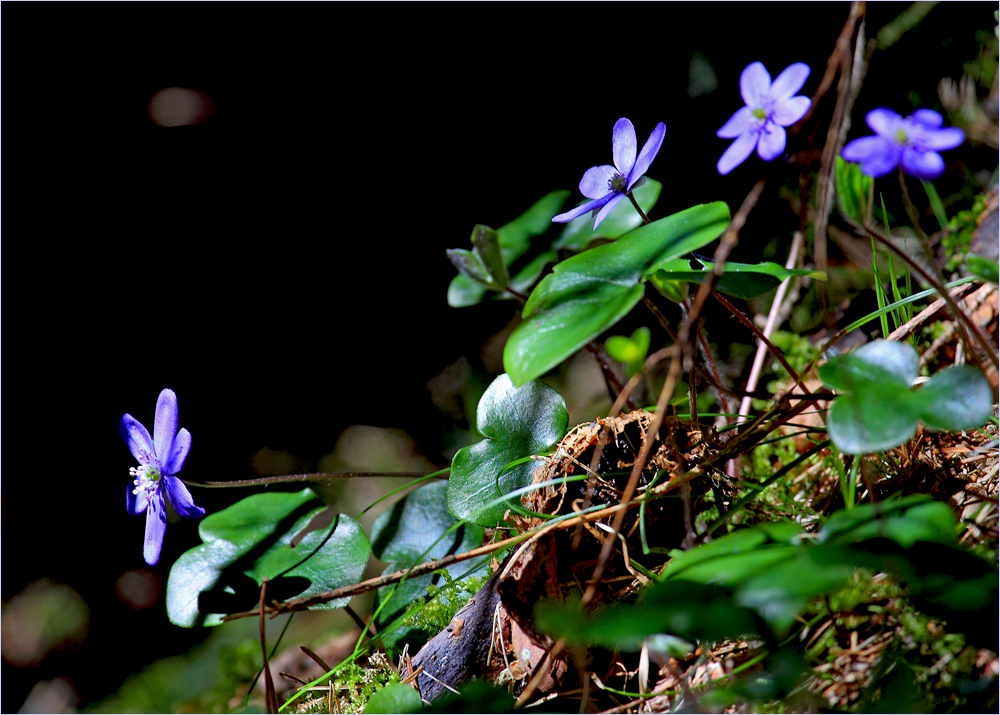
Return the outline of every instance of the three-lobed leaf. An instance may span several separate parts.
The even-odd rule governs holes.
[[[448,482],[440,481],[425,485],[411,492],[379,516],[373,525],[371,542],[372,552],[377,558],[388,563],[386,573],[412,567],[417,564],[472,550],[482,545],[484,533],[482,527],[468,523],[460,525],[447,511]],[[382,587],[378,592],[379,603],[385,603],[378,617],[379,628],[390,622],[411,603],[426,594],[427,586],[442,578],[437,574],[428,574],[406,580],[394,586]],[[470,570],[470,562],[450,565],[446,570],[456,579]],[[484,575],[486,567],[484,563],[475,575]]]
[[[503,520],[505,511],[510,507],[502,503],[488,508],[483,506],[501,496],[531,483],[534,464],[530,461],[505,470],[509,463],[541,452],[558,443],[565,433],[568,416],[563,398],[552,388],[537,381],[515,387],[509,375],[504,374],[496,378],[483,395],[477,408],[477,429],[487,439],[458,451],[453,459],[447,493],[447,510],[454,517],[487,527],[493,527]]]
[[[268,597],[281,600],[312,595],[355,583],[362,577],[370,552],[368,539],[358,523],[344,514],[332,515],[328,527],[303,532],[326,507],[310,489],[295,493],[264,493],[251,496],[224,510],[203,518],[198,531],[204,543],[184,553],[171,568],[166,596],[168,616],[173,623],[183,626],[218,625],[225,614],[251,609],[257,602],[263,577],[269,580]],[[346,598],[314,606],[318,609],[341,608],[350,600]]]
[[[910,386],[919,373],[919,356],[909,344],[880,340],[868,344],[850,353],[833,358],[819,368],[819,375],[826,384],[841,393],[830,408],[827,425],[831,439],[841,452],[857,455],[890,449],[906,442],[914,435],[920,421],[933,430],[957,431],[979,427],[990,418],[994,399],[989,383],[981,372],[969,366],[945,368],[916,391]]]

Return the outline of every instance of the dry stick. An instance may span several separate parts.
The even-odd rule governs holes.
[[[898,256],[914,270],[932,287],[941,295],[948,305],[955,319],[964,323],[996,368],[1000,369],[1000,361],[996,352],[978,326],[964,311],[960,309],[952,296],[937,279],[931,276],[928,272],[877,229],[870,226],[862,226],[858,228],[877,240]]]
[[[268,577],[263,577],[262,580],[259,605],[260,614],[259,625],[259,636],[263,654],[263,667],[265,679],[265,700],[268,713],[278,713],[278,707],[276,694],[269,666],[268,657],[268,652],[266,640],[266,622],[264,614],[265,604],[265,598],[268,581]]]
[[[738,233],[745,223],[748,214],[756,204],[763,189],[766,179],[761,179],[756,183],[731,221],[713,257],[714,267],[700,287],[693,304],[686,317],[682,322],[678,334],[678,341],[672,348],[672,359],[666,380],[660,394],[653,419],[644,437],[641,449],[620,501],[620,505],[628,504],[634,496],[641,473],[645,467],[665,416],[666,409],[681,371],[685,348],[712,286],[724,269],[725,261],[738,241]],[[594,572],[581,602],[581,607],[586,606],[593,598],[612,552],[625,517],[625,509],[615,513],[611,531],[606,537]]]
[[[946,282],[931,248],[928,238],[920,226],[918,213],[909,195],[902,166],[901,164],[898,170],[898,177],[905,209],[930,267],[934,270],[935,276],[942,285]],[[955,323],[962,343],[971,348],[971,343],[967,333],[961,323]]]
[[[802,378],[790,365],[779,350],[774,346],[766,335],[748,318],[717,291],[713,289],[712,293],[714,297],[735,315],[741,323],[750,330],[761,343],[762,346],[772,353],[786,370],[795,382],[794,386],[801,386]]]
[[[604,360],[603,356],[595,343],[591,341],[584,346],[587,351],[590,352],[599,365],[603,375],[610,388],[615,390],[619,395],[624,390],[623,385],[613,371],[610,365]],[[629,399],[629,404],[632,409],[636,408]]]
[[[184,483],[190,485],[209,488],[265,486],[275,484],[319,481],[329,479],[375,477],[408,477],[417,478],[427,476],[433,472],[344,472],[342,473],[314,473],[287,475],[240,480],[224,481],[198,481],[183,479]],[[448,479],[445,475],[439,479]]]
[[[920,329],[933,320],[946,305],[944,299],[938,299],[891,333],[886,339],[894,341],[900,341]],[[951,295],[957,299],[963,299],[969,294],[978,289],[989,288],[989,286],[978,286],[974,283],[966,283],[951,290]],[[992,290],[996,290],[995,286]]]
[[[852,2],[850,15],[837,41],[835,53],[838,57],[840,69],[836,103],[822,154],[818,180],[816,207],[817,214],[814,220],[814,263],[818,271],[827,272],[828,266],[826,231],[834,197],[833,184],[837,156],[850,126],[850,113],[856,94],[860,89],[860,80],[852,82],[852,75],[864,72],[860,50],[864,42],[863,21],[856,41],[853,66],[851,60],[850,41],[855,25],[864,13],[864,3]],[[817,285],[821,308],[825,312],[827,301],[825,285],[821,283]]]
[[[776,320],[792,277],[790,276],[781,283],[773,300],[764,329],[762,333],[765,339],[769,338],[775,327]],[[753,392],[756,388],[766,355],[769,349],[764,340],[759,340],[758,347],[746,387],[747,392]],[[798,254],[804,244],[804,234],[799,231],[794,234],[792,245],[786,265],[786,269],[794,268],[798,260]],[[751,403],[751,397],[743,397],[739,411],[738,422],[743,423],[750,411]]]

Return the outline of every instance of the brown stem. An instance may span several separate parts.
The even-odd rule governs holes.
[[[189,485],[209,488],[265,486],[273,484],[322,481],[330,479],[377,477],[400,477],[417,478],[429,476],[434,473],[422,472],[345,472],[343,473],[311,473],[257,478],[245,480],[217,481],[199,481],[183,479],[184,483]],[[439,479],[448,479],[443,474]]]
[[[630,190],[626,194],[632,203],[637,212],[639,213],[645,225],[646,224],[650,224],[651,222],[647,216],[643,211],[637,202]]]
[[[278,713],[278,706],[276,694],[269,666],[268,652],[266,638],[265,601],[268,578],[263,576],[261,587],[259,603],[260,618],[259,619],[259,635],[263,656],[263,667],[265,682],[265,700],[268,713]]]

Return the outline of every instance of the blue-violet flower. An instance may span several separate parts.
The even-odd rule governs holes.
[[[182,481],[176,477],[182,467],[191,447],[191,435],[187,429],[178,430],[177,397],[171,389],[164,389],[158,397],[152,439],[145,427],[129,414],[124,414],[118,424],[119,433],[141,466],[129,469],[133,480],[127,488],[127,509],[129,514],[136,515],[146,511],[146,524],[144,548],[144,558],[149,565],[156,565],[160,555],[166,526],[166,497],[177,512],[183,517],[194,518],[204,516],[205,510],[194,505],[192,496]]]
[[[810,67],[803,63],[796,63],[789,66],[772,82],[769,74],[760,61],[749,64],[742,72],[740,79],[740,93],[747,106],[738,110],[716,133],[719,138],[736,138],[716,164],[719,174],[726,175],[749,157],[755,148],[760,158],[766,161],[772,161],[783,153],[786,143],[786,133],[784,128],[800,120],[811,107],[811,100],[804,96],[794,96],[803,86],[810,73]]]
[[[931,180],[941,175],[945,167],[944,159],[936,152],[957,147],[964,141],[964,133],[961,129],[953,127],[942,129],[943,117],[933,110],[920,109],[905,118],[889,109],[879,108],[871,111],[866,115],[866,123],[877,134],[853,140],[845,145],[842,151],[843,158],[848,161],[861,163],[862,172],[873,177],[883,176],[900,165],[910,175],[923,180]]]
[[[614,165],[595,166],[586,171],[579,185],[582,194],[592,200],[554,217],[553,222],[568,222],[592,210],[596,215],[594,225],[594,231],[608,214],[640,181],[661,147],[665,133],[665,126],[663,122],[658,123],[640,152],[636,157],[637,140],[633,124],[626,118],[620,118],[613,127],[613,155]]]

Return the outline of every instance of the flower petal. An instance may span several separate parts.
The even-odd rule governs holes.
[[[758,108],[763,105],[763,101],[771,86],[771,77],[762,63],[758,61],[750,64],[742,71],[740,79],[740,91],[745,104],[752,108]]]
[[[879,108],[870,111],[866,116],[866,122],[869,127],[879,135],[890,137],[903,119],[900,115],[886,108]]]
[[[890,150],[888,141],[879,136],[868,136],[853,140],[845,145],[842,150],[842,156],[846,161],[857,162],[864,162],[868,160],[873,156],[883,154]]]
[[[956,148],[964,142],[965,138],[964,132],[960,129],[955,127],[931,131],[926,131],[920,138],[918,144],[922,149],[929,150],[944,150]]]
[[[656,126],[644,145],[637,158],[630,175],[628,175],[628,182],[626,190],[631,190],[638,180],[642,178],[661,147],[665,134],[665,124],[660,121]]]
[[[118,425],[120,435],[137,461],[144,465],[156,463],[153,441],[145,427],[129,414],[125,413],[120,419]]]
[[[166,489],[167,497],[175,510],[180,516],[188,518],[197,518],[202,516],[206,513],[204,509],[195,505],[192,496],[187,487],[180,479],[167,475],[164,479]]]
[[[770,87],[769,95],[771,99],[779,102],[793,97],[803,86],[811,71],[810,66],[800,62],[791,65],[781,72]]]
[[[902,164],[905,171],[912,176],[924,180],[931,180],[937,178],[944,172],[945,166],[944,159],[935,151],[920,151],[908,146],[902,153]]]
[[[758,136],[757,132],[746,132],[738,137],[723,154],[717,164],[717,169],[721,175],[725,175],[729,173],[737,166],[747,159],[753,151],[757,144]]]
[[[610,211],[625,197],[625,193],[618,193],[620,194],[613,195],[600,211],[596,214],[594,225],[594,229],[596,232],[598,226],[607,216]]]
[[[142,489],[138,495],[134,493],[135,486],[134,482],[129,482],[127,486],[127,512],[133,516],[139,515],[147,509],[148,501],[147,491]]]
[[[896,168],[900,162],[902,151],[902,147],[891,142],[885,141],[883,152],[873,154],[866,160],[862,164],[862,172],[875,178],[888,174]]]
[[[599,199],[586,202],[569,211],[553,217],[552,222],[565,223],[585,214],[598,209],[607,203],[614,195],[610,193]]]
[[[182,428],[178,433],[174,440],[171,451],[161,463],[162,468],[165,474],[170,475],[175,475],[179,473],[190,450],[191,446],[191,434],[186,428]]]
[[[908,119],[927,128],[933,129],[937,129],[941,127],[943,123],[943,119],[942,115],[935,111],[927,109],[919,109],[909,115]]]
[[[157,401],[153,435],[157,458],[164,461],[171,451],[172,444],[178,428],[178,418],[177,399],[175,393],[169,389],[163,389],[160,394]]]
[[[166,514],[164,497],[162,491],[158,491],[149,504],[147,511],[144,550],[145,561],[151,566],[156,565],[160,555],[166,527]]]
[[[579,185],[579,189],[582,194],[588,198],[593,199],[599,199],[611,193],[610,182],[618,172],[613,166],[607,165],[592,167],[586,171]]]
[[[769,124],[764,131],[760,133],[757,149],[758,154],[764,161],[772,161],[781,155],[785,149],[786,141],[786,133],[783,127],[772,124]]]
[[[787,127],[799,121],[808,111],[811,105],[811,100],[803,96],[797,96],[778,102],[774,107],[771,114],[771,118],[773,122],[781,126]]]
[[[616,123],[613,129],[613,154],[614,164],[623,177],[629,177],[635,163],[637,146],[636,134],[632,123],[626,118],[620,118]]]
[[[733,114],[730,118],[717,132],[717,136],[721,138],[734,138],[754,127],[754,120],[751,107],[744,106]]]

